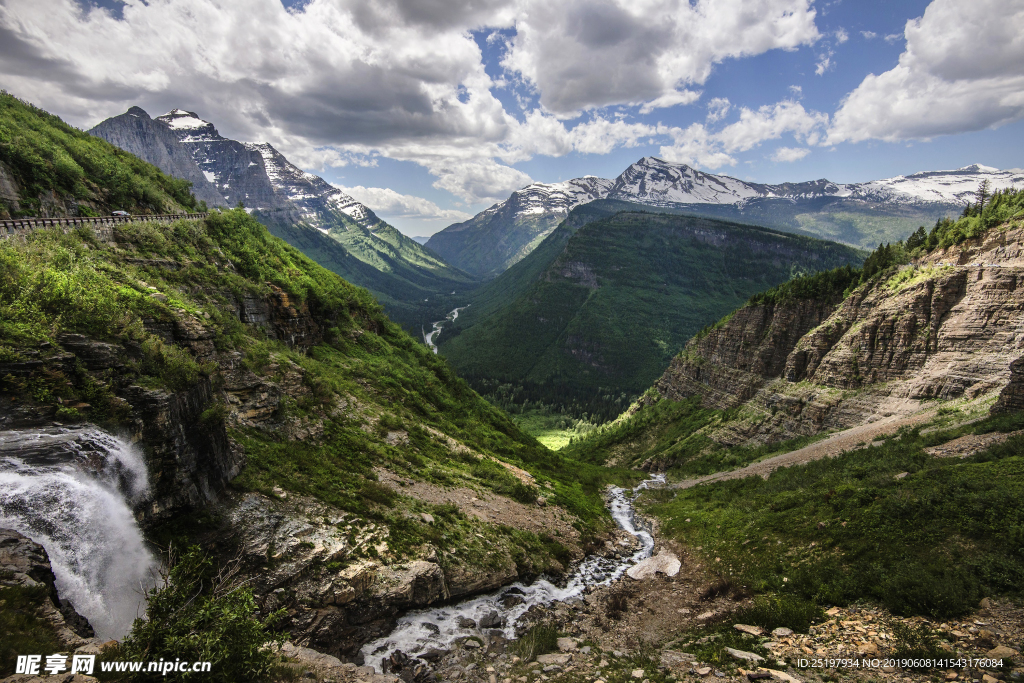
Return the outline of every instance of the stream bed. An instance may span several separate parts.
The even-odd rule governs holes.
[[[408,612],[402,616],[390,634],[366,644],[361,651],[365,663],[379,672],[383,660],[398,651],[412,657],[434,650],[449,650],[458,639],[499,631],[508,639],[516,638],[516,625],[531,607],[581,599],[590,588],[609,585],[620,578],[633,565],[651,556],[654,544],[652,535],[635,516],[633,503],[640,492],[653,484],[664,484],[664,475],[655,475],[631,489],[612,488],[608,505],[611,515],[620,528],[637,538],[641,545],[632,554],[618,558],[607,558],[596,555],[587,556],[560,585],[543,577],[531,583],[515,583],[488,594],[476,596],[454,604]]]

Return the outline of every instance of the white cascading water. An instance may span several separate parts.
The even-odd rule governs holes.
[[[76,610],[90,621],[100,639],[121,638],[127,633],[134,619],[145,611],[145,591],[157,583],[159,565],[146,546],[129,505],[144,496],[148,488],[147,470],[141,454],[135,446],[91,425],[83,428],[52,427],[35,430],[0,431],[0,527],[13,529],[41,544],[47,550],[60,596],[69,600]]]
[[[562,587],[542,578],[530,584],[516,583],[489,594],[471,598],[459,603],[437,608],[412,611],[399,618],[396,626],[389,635],[368,643],[361,650],[365,663],[380,672],[382,660],[398,650],[412,657],[432,649],[449,649],[458,638],[477,635],[494,630],[489,628],[466,628],[458,626],[461,619],[470,619],[477,623],[488,614],[496,612],[502,617],[504,626],[499,629],[507,639],[514,639],[517,621],[534,605],[543,605],[582,598],[589,587],[606,586],[619,579],[629,567],[651,556],[655,541],[650,532],[638,526],[632,503],[642,490],[665,481],[664,475],[654,475],[631,491],[619,488],[612,489],[609,510],[618,526],[641,541],[640,548],[628,557],[613,559],[593,555],[584,559]],[[524,602],[506,608],[501,601],[510,594],[518,596]]]

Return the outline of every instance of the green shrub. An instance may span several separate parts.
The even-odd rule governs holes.
[[[202,680],[227,683],[268,680],[275,662],[274,649],[265,645],[283,641],[283,635],[273,631],[272,627],[284,610],[260,618],[256,616],[257,607],[252,590],[237,579],[234,570],[230,567],[215,571],[212,562],[196,545],[174,559],[165,578],[167,585],[149,590],[145,618],[137,619],[128,635],[114,652],[107,655],[109,659],[144,661],[172,660],[211,661],[211,672],[201,674]],[[185,680],[190,674],[171,673],[166,680]],[[150,675],[138,675],[128,680],[149,680]]]
[[[511,644],[511,650],[525,662],[531,662],[535,657],[555,651],[557,647],[557,640],[560,634],[558,630],[553,626],[545,624],[537,624],[530,628],[526,633]]]
[[[825,615],[821,608],[809,601],[793,595],[762,595],[756,597],[753,605],[739,612],[735,617],[739,622],[759,626],[769,631],[778,627],[785,627],[801,633],[806,633],[812,624],[823,619]]]
[[[910,625],[898,622],[894,622],[891,627],[894,641],[890,655],[893,659],[908,660],[927,660],[944,659],[948,657],[950,653],[939,646],[938,634],[925,623]],[[929,666],[906,666],[907,669],[918,671],[925,671],[933,668]]]

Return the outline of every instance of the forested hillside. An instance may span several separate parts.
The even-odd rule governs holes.
[[[848,264],[860,264],[861,252],[845,246],[751,226],[693,217],[636,212],[612,213],[620,204],[586,205],[578,208],[531,254],[471,298],[472,303],[451,329],[442,332],[440,350],[470,382],[508,383],[522,388],[518,400],[540,401],[607,418],[613,417],[654,380],[691,335],[758,292],[801,273]]]

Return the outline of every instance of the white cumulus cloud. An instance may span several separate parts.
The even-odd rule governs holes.
[[[676,91],[674,90],[655,99],[645,103],[639,109],[639,114],[648,114],[659,108],[666,108],[678,105],[683,105],[690,104],[698,100],[700,96],[699,92],[688,90]]]
[[[433,220],[460,221],[468,220],[472,215],[461,211],[440,208],[436,203],[418,196],[402,194],[388,188],[367,187],[361,186],[347,187],[336,185],[336,187],[379,214],[391,217]]]
[[[921,17],[907,22],[905,29],[906,47],[896,67],[879,75],[870,74],[847,96],[834,116],[828,139],[830,143],[876,139],[891,141],[928,138],[995,127],[1024,117],[1024,35],[1019,28],[1024,25],[1024,5],[1018,0],[933,0]]]
[[[778,162],[794,162],[804,158],[811,152],[806,148],[780,147],[772,155],[772,160]]]

